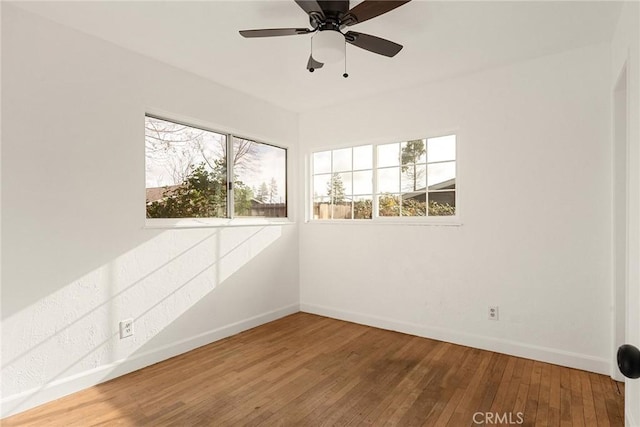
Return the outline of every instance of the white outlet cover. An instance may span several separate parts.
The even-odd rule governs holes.
[[[119,325],[120,337],[122,339],[133,335],[134,332],[133,327],[133,319],[127,319],[122,321],[121,321]]]
[[[488,319],[491,320],[499,320],[499,307],[497,306],[489,306],[488,309]]]

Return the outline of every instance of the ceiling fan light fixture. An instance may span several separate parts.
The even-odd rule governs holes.
[[[322,63],[333,63],[338,61],[344,57],[345,47],[345,39],[343,34],[336,30],[326,30],[320,31],[313,35],[312,44],[312,55],[314,59]]]

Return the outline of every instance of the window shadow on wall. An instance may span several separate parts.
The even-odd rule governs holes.
[[[48,391],[76,376],[88,375],[94,383],[130,371],[132,364],[124,365],[123,361],[134,360],[181,340],[238,320],[234,308],[243,303],[247,313],[263,312],[269,310],[268,298],[273,289],[263,285],[273,276],[281,275],[282,266],[273,264],[274,257],[262,253],[281,237],[282,231],[280,226],[208,230],[175,230],[156,235],[155,239],[114,259],[59,291],[54,297],[70,306],[78,294],[96,294],[91,306],[71,307],[68,314],[57,320],[42,334],[31,334],[30,343],[21,350],[17,349],[3,360],[3,383],[15,385],[30,381],[41,385],[20,390],[3,390],[5,396],[13,394],[13,398],[3,404],[5,413],[27,408],[48,400]],[[134,318],[134,337],[119,338],[118,322],[126,318]],[[20,315],[33,316],[28,309],[14,317],[16,322],[8,324],[12,334],[21,334],[19,324],[28,319],[19,319]],[[255,275],[255,268],[270,272],[260,276]],[[26,373],[37,373],[29,378],[20,377]]]

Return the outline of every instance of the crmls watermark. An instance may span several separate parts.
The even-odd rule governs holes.
[[[493,424],[511,424],[520,425],[524,423],[524,414],[521,412],[512,413],[514,412],[495,413],[493,412],[477,412],[473,414],[473,420],[474,424],[484,424],[488,425]]]

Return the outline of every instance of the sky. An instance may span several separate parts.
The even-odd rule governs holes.
[[[239,180],[250,187],[258,189],[263,182],[269,184],[272,178],[275,179],[278,191],[277,197],[278,201],[285,201],[286,187],[286,150],[281,148],[272,146],[265,144],[257,144],[256,147],[258,161],[253,164],[249,168],[245,168],[241,171],[236,171]]]
[[[223,147],[226,143],[226,136],[215,132],[189,127],[158,119],[147,117],[145,122],[146,134],[146,188],[169,186],[180,184],[189,170],[189,165],[197,165],[205,161],[205,157],[211,163],[222,158],[223,154]],[[277,198],[284,200],[286,192],[286,150],[278,147],[253,142],[252,148],[253,152],[252,156],[245,157],[245,163],[247,167],[238,166],[235,171],[238,180],[253,188],[259,188],[263,182],[269,184],[274,178],[278,191]],[[247,141],[234,138],[234,146],[241,141]]]
[[[313,153],[313,181],[314,194],[317,198],[326,196],[332,173],[339,173],[342,180],[346,194],[363,195],[371,195],[373,191],[372,187],[373,175],[372,168],[374,147],[369,145]],[[455,178],[456,140],[454,135],[426,139],[427,154],[418,159],[417,175],[420,179],[416,182],[416,189],[424,188],[427,184],[427,180],[429,186]],[[413,190],[414,186],[412,175],[412,169],[404,174],[401,169],[400,153],[406,142],[377,145],[378,193],[399,193]]]
[[[456,143],[455,134],[426,139],[426,153],[417,162],[417,179],[414,184],[413,168],[402,172],[400,155],[407,142],[399,142],[375,146],[366,145],[313,153],[313,179],[314,197],[326,197],[332,173],[340,173],[346,195],[371,195],[373,191],[373,168],[374,150],[377,156],[378,193],[402,193],[424,188],[454,178],[456,174]],[[190,170],[190,165],[197,165],[208,159],[210,163],[222,157],[227,136],[214,132],[190,127],[158,119],[146,117],[146,188],[176,185],[181,183]],[[245,165],[238,165],[235,171],[237,179],[252,188],[258,189],[264,181],[267,185],[274,179],[278,188],[277,200],[284,200],[286,192],[286,150],[266,144],[252,143],[253,154],[244,158]],[[234,148],[242,140],[234,138]]]

